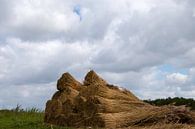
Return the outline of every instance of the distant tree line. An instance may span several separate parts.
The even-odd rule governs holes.
[[[195,110],[195,100],[191,98],[186,99],[188,98],[179,97],[175,97],[173,98],[169,97],[165,99],[148,100],[144,100],[144,102],[146,102],[152,105],[161,106],[165,105],[169,105],[171,104],[176,106],[185,105],[186,105],[186,106],[191,108],[191,110]]]

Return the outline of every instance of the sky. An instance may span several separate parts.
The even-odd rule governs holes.
[[[44,108],[46,101],[50,99],[56,90],[56,80],[65,72],[70,72],[77,80],[82,81],[86,73],[91,69],[95,70],[98,74],[110,83],[124,87],[131,91],[141,99],[152,99],[170,97],[178,97],[195,98],[195,1],[193,0],[105,0],[93,1],[89,0],[0,0],[0,99],[0,108],[14,108],[18,104],[25,108],[32,107]]]

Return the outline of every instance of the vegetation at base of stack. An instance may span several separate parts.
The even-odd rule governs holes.
[[[191,110],[195,110],[195,100],[191,98],[186,99],[188,98],[179,97],[175,97],[173,98],[169,97],[165,99],[146,100],[143,101],[156,106],[173,105],[178,106],[185,105],[191,109]]]
[[[60,127],[56,126],[52,126],[52,128],[51,127],[51,125],[45,125],[43,121],[44,115],[43,111],[37,108],[32,108],[24,109],[19,105],[17,105],[16,108],[10,110],[6,109],[4,109],[0,110],[0,129],[52,129],[71,129],[72,128]]]

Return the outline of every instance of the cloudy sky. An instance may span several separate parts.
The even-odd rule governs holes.
[[[82,81],[84,76],[89,69],[93,69],[110,83],[122,86],[130,90],[142,99],[151,99],[167,97],[181,96],[195,99],[195,0],[104,0],[99,0],[95,1],[87,0],[0,0],[0,99],[0,108],[10,108],[15,107],[18,103],[25,107],[36,107],[43,108],[46,102],[56,90],[56,81],[63,73],[67,71],[74,75],[78,80]]]

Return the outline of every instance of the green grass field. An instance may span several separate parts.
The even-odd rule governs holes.
[[[30,109],[32,110],[21,111],[23,110],[18,111],[12,110],[0,110],[0,129],[51,129],[51,126],[43,123],[44,114],[35,109]],[[53,126],[52,128],[55,129],[72,129],[70,128],[66,128]]]

